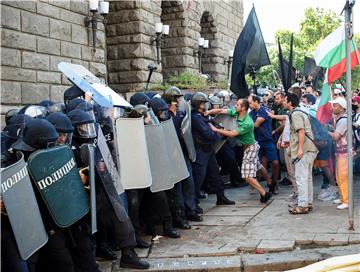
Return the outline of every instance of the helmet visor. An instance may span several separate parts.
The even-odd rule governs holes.
[[[24,114],[34,118],[40,118],[42,119],[46,117],[47,113],[47,108],[46,108],[42,106],[32,105],[33,106],[29,106],[25,111]]]
[[[94,138],[96,137],[96,133],[95,124],[93,123],[89,123],[85,124],[82,124],[77,126],[77,128],[76,128],[78,133],[81,138]]]
[[[123,117],[124,113],[125,113],[125,109],[124,109],[120,107],[114,107],[113,110],[113,116],[115,120],[119,118]]]
[[[56,141],[56,145],[71,145],[72,139],[72,132],[69,133],[65,132],[58,132],[59,135]]]

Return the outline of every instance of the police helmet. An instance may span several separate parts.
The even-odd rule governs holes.
[[[161,98],[161,97],[158,93],[154,92],[148,92],[144,93],[151,99],[151,98],[156,97]]]
[[[230,97],[231,100],[238,100],[239,99],[237,95],[233,93],[232,93]]]
[[[136,105],[134,108],[134,110],[141,114],[146,115],[149,110],[149,108],[145,105],[144,105],[138,104],[140,105]]]
[[[69,118],[69,117],[64,114],[59,112],[55,112],[48,115],[46,119],[47,120],[54,126],[59,135],[59,136],[57,140],[57,144],[61,145],[62,144],[71,145],[72,135],[74,128]]]
[[[171,104],[171,102],[177,102],[177,100],[178,98],[183,96],[183,95],[180,89],[175,86],[172,86],[166,90],[163,94],[162,97],[166,102],[167,104]]]
[[[133,106],[135,106],[139,104],[146,104],[150,99],[146,94],[142,92],[137,92],[139,93],[135,93],[132,97],[131,95],[130,102],[130,104]]]
[[[9,120],[14,116],[16,116],[19,112],[19,110],[17,109],[12,109],[8,111],[7,111],[5,115],[5,124],[7,125],[9,124]]]
[[[148,106],[152,109],[156,116],[159,120],[166,120],[169,118],[168,111],[169,108],[167,103],[162,98],[158,98],[154,97],[155,98],[150,99]]]
[[[34,118],[24,114],[18,114],[13,116],[8,120],[6,127],[5,125],[4,131],[8,131],[8,135],[12,138],[15,139],[19,138],[21,136],[26,123],[27,123]]]
[[[30,105],[24,110],[24,114],[34,118],[38,118],[42,119],[46,117],[48,113],[48,109],[46,107],[37,105]]]
[[[68,116],[64,114],[59,112],[55,112],[48,115],[46,119],[47,120],[53,125],[58,132],[70,133],[73,132],[74,128]]]
[[[220,98],[216,96],[212,96],[210,99],[211,106],[212,105],[218,105],[222,106],[223,103],[222,102]]]
[[[79,138],[88,139],[92,139],[96,137],[95,121],[92,116],[88,113],[84,111],[79,109],[75,109],[75,110],[70,111],[67,115],[71,121],[72,124],[74,128],[74,137]]]
[[[49,100],[43,100],[39,103],[37,104],[40,106],[42,106],[47,108],[55,104],[53,101]]]
[[[204,103],[209,102],[208,96],[205,93],[201,92],[197,92],[192,96],[191,101],[191,103],[192,107],[196,110],[198,109],[201,103]]]
[[[230,100],[230,95],[229,91],[225,90],[223,90],[218,93],[217,94],[218,97],[224,99],[226,101]]]
[[[76,86],[73,86],[69,88],[64,92],[64,101],[65,105],[67,105],[69,101],[75,98],[82,97],[84,97],[84,93],[81,89]]]
[[[193,95],[192,93],[186,93],[184,96],[184,100],[187,101],[191,101],[191,99]]]
[[[54,126],[48,121],[44,119],[30,119],[25,125],[22,137],[17,140],[12,146],[13,149],[23,151],[28,151],[32,152],[38,149],[43,149],[55,145],[56,141],[58,137],[58,134]]]
[[[71,100],[70,100],[66,106],[66,107],[65,111],[68,112],[73,111],[71,110],[77,109],[78,105],[79,105],[84,101],[85,101],[84,99],[80,98],[75,98]]]

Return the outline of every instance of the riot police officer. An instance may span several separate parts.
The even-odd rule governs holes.
[[[195,191],[195,187],[192,172],[192,165],[190,159],[189,161],[188,153],[183,137],[182,133],[181,126],[186,114],[184,111],[179,110],[179,107],[183,98],[182,92],[178,87],[172,86],[165,91],[162,97],[168,105],[169,109],[169,113],[171,117],[174,124],[181,147],[184,154],[185,161],[189,172],[189,177],[182,181],[176,183],[174,187],[177,199],[178,204],[180,207],[180,213],[175,218],[175,226],[182,228],[187,228],[187,223],[185,219],[198,222],[202,221],[202,217],[197,214],[196,210]]]
[[[108,242],[106,228],[113,227],[115,234],[116,242],[123,252],[120,261],[120,266],[126,268],[145,269],[149,268],[149,264],[139,258],[134,250],[136,243],[134,229],[122,206],[121,206],[119,197],[111,198],[112,201],[117,201],[116,208],[111,204],[103,184],[101,186],[101,174],[97,167],[96,176],[96,189],[98,230],[99,240],[104,242]],[[84,111],[80,110],[74,110],[67,113],[75,129],[74,130],[73,145],[76,149],[76,155],[79,166],[85,166],[79,154],[79,149],[82,143],[92,143],[96,137],[96,132],[95,121],[91,115]],[[120,214],[122,218],[118,218]],[[110,248],[106,249],[110,251]]]
[[[76,86],[73,86],[64,91],[64,104],[67,105],[69,101],[75,98],[84,98],[85,94],[84,93],[81,89]]]
[[[48,121],[54,126],[59,135],[56,142],[57,145],[63,145],[61,144],[71,145],[72,137],[72,135],[74,128],[72,125],[71,120],[64,114],[59,112],[55,112],[48,115],[46,119]]]
[[[217,164],[215,153],[212,146],[213,143],[221,139],[220,135],[218,133],[214,133],[210,127],[209,120],[204,114],[208,108],[209,99],[205,93],[198,92],[193,95],[191,100],[191,104],[193,108],[192,113],[192,127],[193,137],[197,155],[196,160],[193,164],[193,172],[195,184],[195,190],[197,202],[199,199],[200,190],[206,177],[215,191],[217,196],[217,205],[233,205],[236,203],[228,199],[224,194],[224,188],[223,181],[220,175],[218,163]]]

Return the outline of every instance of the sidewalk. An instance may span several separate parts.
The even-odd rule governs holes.
[[[225,190],[230,199],[236,200],[236,206],[215,206],[215,196],[211,195],[199,205],[204,209],[204,222],[192,222],[192,230],[180,230],[182,238],[172,239],[163,237],[153,243],[151,249],[137,250],[141,257],[148,258],[151,264],[151,271],[175,270],[180,271],[202,269],[218,271],[240,271],[240,257],[250,254],[280,256],[278,252],[290,252],[295,250],[300,257],[302,251],[320,247],[334,247],[334,251],[341,246],[360,243],[359,209],[360,205],[360,181],[358,176],[355,182],[355,231],[348,231],[348,215],[347,210],[337,210],[335,204],[323,202],[316,199],[321,184],[320,177],[315,177],[315,198],[313,211],[306,215],[289,215],[286,198],[291,192],[290,186],[280,188],[280,194],[273,197],[271,202],[267,204],[260,203],[258,194],[249,194],[249,187]],[[109,263],[100,263],[105,271],[127,271]],[[211,268],[214,264],[217,268]],[[150,237],[146,237],[149,241]]]

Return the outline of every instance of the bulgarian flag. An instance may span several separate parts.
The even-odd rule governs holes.
[[[317,112],[317,117],[323,125],[331,120],[331,109],[329,101],[331,100],[331,91],[330,87],[331,83],[340,78],[345,71],[346,73],[346,58],[345,35],[345,27],[342,25],[328,36],[320,43],[315,52],[315,59],[317,66],[328,68],[326,72],[319,108]],[[360,63],[359,53],[353,40],[350,41],[351,63],[351,70]]]

